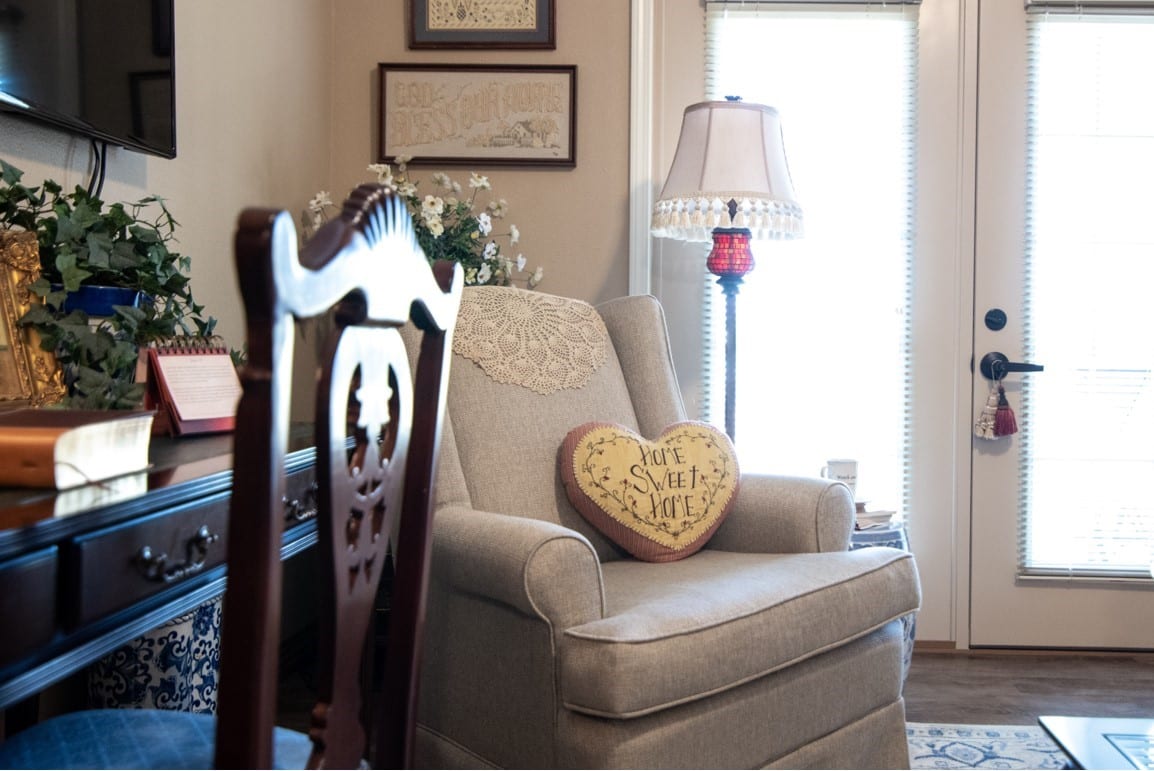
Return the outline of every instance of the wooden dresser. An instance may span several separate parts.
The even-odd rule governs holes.
[[[150,471],[70,491],[0,488],[0,711],[33,695],[155,627],[224,593],[228,508],[232,474],[231,434],[178,438],[153,438]],[[316,542],[314,468],[311,425],[294,428],[284,503],[286,521],[281,560],[311,547]]]

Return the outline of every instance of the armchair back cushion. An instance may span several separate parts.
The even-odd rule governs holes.
[[[456,459],[442,459],[442,482],[439,503],[467,503],[447,500],[454,488],[464,490],[471,508],[555,522],[580,533],[590,541],[602,562],[614,560],[628,555],[584,519],[567,499],[556,461],[562,444],[570,429],[588,422],[613,422],[651,438],[668,424],[651,425],[671,417],[673,422],[684,419],[683,409],[668,410],[671,399],[660,394],[677,393],[663,322],[658,328],[663,339],[653,340],[654,325],[644,325],[646,339],[627,315],[611,324],[614,331],[625,331],[624,351],[639,356],[643,349],[645,361],[659,360],[660,366],[648,366],[630,383],[625,378],[615,340],[602,328],[607,355],[580,388],[561,388],[545,395],[523,385],[498,382],[478,364],[457,352],[449,396],[452,429],[445,431],[446,446],[456,449]],[[488,293],[524,293],[518,289],[495,287],[466,287],[463,306]],[[634,405],[654,406],[641,427]],[[642,312],[661,314],[655,299],[651,300]],[[494,336],[516,334],[515,328],[494,331]],[[654,349],[664,353],[664,357],[654,355]],[[680,396],[673,403],[680,409]]]

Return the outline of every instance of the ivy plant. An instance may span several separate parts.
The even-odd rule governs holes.
[[[0,159],[0,227],[25,230],[37,233],[42,276],[29,287],[39,299],[18,322],[37,331],[43,348],[54,353],[68,389],[66,406],[95,409],[129,409],[141,406],[145,386],[134,382],[138,350],[150,342],[182,335],[212,336],[216,320],[204,315],[204,307],[195,302],[189,284],[190,258],[172,249],[178,224],[162,199],[152,195],[135,202],[106,205],[100,198],[79,186],[69,193],[51,179],[34,188],[23,185],[23,171]],[[65,310],[66,301],[83,287],[96,285],[126,288],[142,293],[139,306],[114,306],[114,316],[95,320],[81,309]]]

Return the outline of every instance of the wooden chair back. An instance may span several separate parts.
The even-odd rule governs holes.
[[[364,685],[372,680],[360,671],[379,583],[391,543],[395,564],[381,714],[372,716],[377,768],[410,766],[430,543],[432,489],[443,414],[452,337],[463,281],[460,268],[448,262],[430,266],[414,235],[411,219],[401,200],[377,185],[362,185],[349,196],[338,218],[325,224],[298,254],[296,230],[288,213],[254,208],[241,213],[235,238],[236,263],[247,321],[247,363],[242,369],[243,394],[237,410],[228,551],[229,573],[224,612],[216,755],[217,768],[272,768],[282,589],[281,549],[284,520],[285,473],[296,322],[329,315],[336,320],[319,362],[315,421],[317,450],[319,586],[323,587],[319,623],[317,704],[311,715],[312,767],[356,768],[367,755]],[[398,331],[411,320],[424,334],[413,369]]]

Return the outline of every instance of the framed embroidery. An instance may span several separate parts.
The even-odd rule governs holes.
[[[409,49],[455,48],[526,49],[555,49],[555,0],[409,0]]]
[[[409,157],[412,163],[463,165],[575,166],[576,144],[576,66],[506,66],[379,64],[380,100],[378,161],[393,163],[398,156]]]

